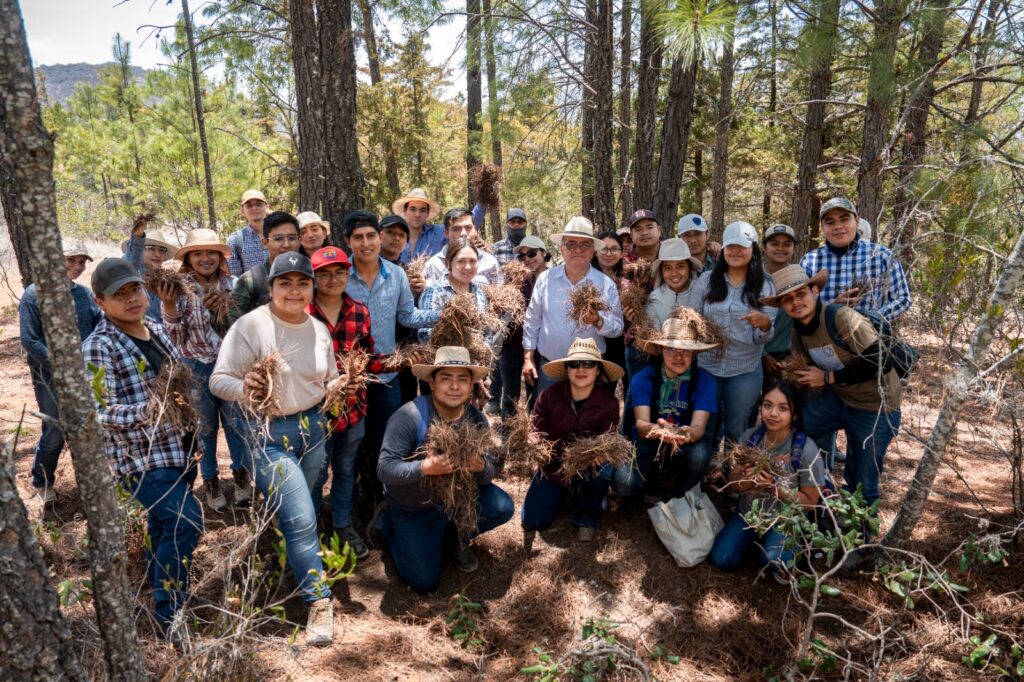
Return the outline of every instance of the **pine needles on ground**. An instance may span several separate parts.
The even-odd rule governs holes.
[[[477,529],[479,516],[477,472],[469,470],[483,458],[491,442],[490,431],[463,419],[458,425],[442,422],[433,422],[429,428],[420,454],[436,452],[444,455],[454,472],[448,474],[422,477],[423,484],[430,492],[432,499],[441,506],[445,514],[455,525],[461,538],[466,538]]]
[[[161,364],[160,370],[155,378],[149,382],[147,389],[148,395],[146,414],[146,422],[153,426],[160,424],[169,424],[183,432],[194,432],[198,429],[199,418],[192,392],[195,383],[191,369],[183,363],[168,359]]]
[[[610,311],[610,306],[603,298],[596,286],[591,281],[585,281],[571,289],[567,302],[568,306],[567,315],[568,319],[572,321],[579,327],[586,326],[585,318],[605,312]]]
[[[582,474],[592,467],[610,464],[616,468],[625,464],[633,458],[633,444],[617,432],[609,432],[598,436],[579,438],[567,444],[563,451],[559,473],[565,480]]]
[[[281,409],[279,391],[281,365],[283,361],[279,352],[275,351],[255,363],[250,370],[265,379],[265,386],[260,389],[252,389],[246,386],[244,397],[240,404],[245,410],[254,415],[268,419],[279,417],[283,414]]]

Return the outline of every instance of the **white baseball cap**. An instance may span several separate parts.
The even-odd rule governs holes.
[[[748,248],[759,241],[757,230],[749,223],[742,221],[738,221],[728,225],[725,229],[723,236],[723,248],[732,245],[737,245]]]
[[[708,232],[708,227],[707,223],[701,215],[697,214],[688,214],[680,218],[677,224],[677,234],[681,235],[689,231],[693,231]]]

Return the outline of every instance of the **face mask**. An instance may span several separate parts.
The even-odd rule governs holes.
[[[522,228],[513,228],[507,226],[507,231],[510,239],[514,244],[518,244],[526,235],[527,229],[525,226]]]

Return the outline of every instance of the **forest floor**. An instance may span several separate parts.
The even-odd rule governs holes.
[[[761,574],[753,563],[730,575],[703,564],[691,569],[679,569],[657,539],[643,507],[614,498],[594,543],[580,544],[565,514],[552,530],[538,534],[528,554],[518,518],[476,540],[480,570],[465,576],[447,564],[439,590],[425,597],[412,592],[397,576],[392,562],[378,549],[358,565],[353,576],[336,584],[335,638],[332,647],[310,650],[293,638],[296,623],[305,623],[305,609],[296,596],[284,601],[288,623],[268,620],[244,636],[232,634],[232,646],[252,654],[231,673],[208,677],[311,680],[418,680],[525,679],[519,669],[537,662],[536,646],[558,658],[578,643],[587,619],[605,618],[620,625],[613,634],[646,661],[658,680],[765,680],[790,665],[807,615],[785,589]],[[876,575],[860,575],[833,580],[841,595],[825,599],[824,607],[870,633],[891,625],[883,645],[867,647],[866,640],[831,619],[818,621],[817,634],[828,646],[870,666],[873,657],[881,679],[978,679],[960,660],[969,650],[964,619],[948,598],[920,599],[915,610],[907,610]],[[1013,526],[1010,465],[999,446],[1010,448],[1011,430],[998,416],[999,397],[967,408],[910,547],[936,564],[947,558],[970,533],[983,534],[982,519]],[[41,521],[38,534],[55,583],[74,594],[89,577],[85,541],[86,528],[70,458],[62,456],[56,487],[59,503],[44,514],[32,491],[29,472],[39,421],[27,416],[15,452],[16,478],[30,516]],[[912,476],[941,401],[941,377],[953,368],[938,339],[919,335],[914,341],[925,354],[904,397],[902,431],[888,452],[882,488],[882,527],[890,524]],[[1024,558],[1014,551],[1003,565],[976,567],[964,574],[956,569],[958,554],[946,563],[953,579],[971,589],[962,599],[966,612],[1019,639],[1024,638],[1024,612],[1021,608]],[[18,338],[17,313],[9,298],[0,309],[0,423],[5,438],[15,433],[23,408],[36,409]],[[140,629],[151,675],[172,680],[204,669],[190,666],[157,639],[147,616],[151,602],[145,579],[140,535],[130,535],[131,577],[140,601]],[[230,509],[221,515],[206,510],[206,531],[195,559],[194,584],[245,533],[246,511]],[[475,616],[483,644],[465,650],[447,636],[444,621],[456,593],[484,606]],[[86,662],[94,672],[103,668],[92,606],[86,600],[63,607]],[[498,480],[520,507],[528,483],[525,477]],[[649,656],[659,650],[681,658],[676,664]],[[274,531],[266,531],[257,552],[270,548]],[[817,679],[843,675],[839,672],[812,671],[808,676]],[[724,517],[728,514],[728,501],[714,497]],[[295,589],[287,576],[275,590]],[[226,480],[227,456],[221,451],[221,469]]]

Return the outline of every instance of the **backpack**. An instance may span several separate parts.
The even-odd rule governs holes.
[[[420,416],[420,419],[417,427],[416,442],[413,452],[420,449],[425,441],[429,424],[429,407],[430,395],[425,396],[419,396],[413,401],[416,406]]]
[[[874,311],[864,312],[856,311],[869,320],[879,337],[879,344],[884,354],[883,368],[887,371],[892,369],[901,379],[908,377],[919,359],[919,353],[909,344],[895,336],[890,322],[880,314]],[[826,331],[834,343],[848,352],[853,352],[838,330],[836,319],[839,310],[845,306],[833,303],[825,307],[825,316]]]
[[[797,473],[801,467],[802,453],[807,440],[807,436],[804,432],[798,431],[794,435],[792,441],[790,455],[790,460],[793,472]],[[748,439],[747,447],[755,447],[764,439],[767,429],[762,425],[755,430]],[[821,494],[823,498],[830,496],[836,492],[836,488],[830,477],[826,468]]]

